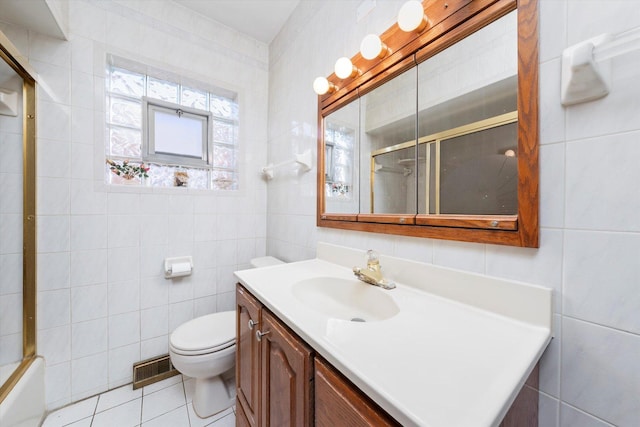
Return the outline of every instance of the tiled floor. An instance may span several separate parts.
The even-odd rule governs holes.
[[[206,426],[219,427],[235,427],[235,408],[230,408],[209,418],[201,419],[195,414],[192,404],[192,398],[194,387],[194,379],[178,375],[134,391],[131,385],[121,387],[63,408],[49,414],[43,423],[41,427],[137,427],[202,427]]]

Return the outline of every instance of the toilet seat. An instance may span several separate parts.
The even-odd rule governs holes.
[[[176,328],[170,337],[170,346],[171,350],[178,354],[185,355],[200,355],[217,352],[228,348],[235,345],[236,328],[235,323],[235,311],[227,311],[207,315],[196,318],[189,321]]]

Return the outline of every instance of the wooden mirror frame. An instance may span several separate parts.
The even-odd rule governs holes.
[[[318,96],[317,226],[321,227],[419,237],[529,247],[539,247],[538,188],[539,182],[538,159],[539,142],[538,81],[538,0],[450,0],[446,1],[422,0],[429,23],[427,28],[419,33],[405,33],[395,24],[379,37],[393,52],[382,59],[366,60],[359,53],[351,58],[353,65],[361,71],[357,76],[341,80],[333,74],[327,80],[337,88],[334,92]],[[518,90],[517,97],[518,119],[518,209],[516,215],[490,215],[346,214],[325,212],[325,201],[324,117],[344,106],[410,68],[428,59],[481,28],[516,9],[518,13]]]

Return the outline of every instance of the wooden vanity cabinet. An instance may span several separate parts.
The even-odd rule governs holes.
[[[250,427],[313,426],[312,390],[313,370],[312,350],[283,324],[263,307],[246,289],[238,284],[236,293],[237,307],[237,341],[236,368],[237,402],[237,425]]]
[[[319,355],[315,355],[310,347],[270,312],[252,295],[238,283],[236,293],[237,311],[236,382],[237,389],[236,410],[236,427],[303,427],[307,426],[328,427],[338,426],[361,427],[377,426],[375,427],[399,426],[401,425]],[[538,367],[536,367],[518,395],[499,427],[536,427],[538,423]]]
[[[315,357],[315,393],[314,397],[315,423],[316,427],[332,427],[342,425],[352,427],[368,427],[373,426],[380,427],[401,426],[395,420],[388,415],[341,374],[322,359]]]
[[[259,355],[259,343],[255,337],[256,326],[249,325],[259,325],[261,306],[244,288],[238,286],[236,292],[236,334],[237,338],[236,351],[236,378],[238,418],[246,418],[245,424],[238,421],[238,425],[245,425],[253,427],[258,426],[259,408],[259,398],[260,394],[259,385],[260,362]]]

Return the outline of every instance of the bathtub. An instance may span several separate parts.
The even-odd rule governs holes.
[[[5,427],[35,427],[39,426],[45,414],[46,409],[45,404],[44,373],[44,360],[38,356],[32,363],[9,394],[0,405],[0,426]]]

